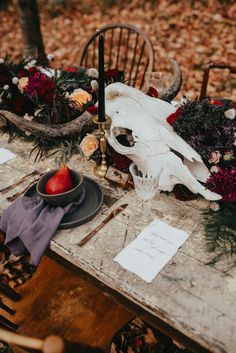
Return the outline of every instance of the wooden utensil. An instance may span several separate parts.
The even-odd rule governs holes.
[[[108,215],[101,223],[84,238],[80,241],[77,245],[81,247],[89,241],[95,234],[111,220],[117,215],[125,209],[128,205],[129,204],[124,204],[119,206]]]
[[[14,201],[16,199],[27,191],[27,189],[31,186],[36,182],[38,181],[40,177],[45,173],[43,172],[39,174],[39,176],[28,184],[27,187],[20,191],[19,191],[11,196],[7,197],[7,200],[10,202]]]
[[[1,193],[4,194],[15,188],[17,186],[24,182],[25,180],[31,176],[35,175],[40,174],[40,171],[36,170],[34,170],[34,171],[28,174],[27,174],[14,183],[9,186],[4,188],[0,190]]]

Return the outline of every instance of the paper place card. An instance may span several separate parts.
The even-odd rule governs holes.
[[[133,241],[113,259],[121,265],[121,266],[129,271],[134,273],[147,282],[150,283],[161,270],[169,261],[189,236],[185,231],[173,227],[157,219],[155,219],[141,232],[137,238]]]
[[[10,160],[15,157],[16,157],[16,155],[7,149],[4,148],[0,148],[0,165]]]

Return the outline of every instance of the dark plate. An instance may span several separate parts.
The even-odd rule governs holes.
[[[93,218],[97,213],[102,206],[104,194],[99,184],[92,179],[84,176],[85,198],[82,204],[79,205],[78,208],[69,214],[64,216],[58,228],[59,229],[67,229],[75,227],[83,224],[87,222]],[[29,197],[33,196],[37,193],[36,188],[36,183],[26,191],[25,195]]]

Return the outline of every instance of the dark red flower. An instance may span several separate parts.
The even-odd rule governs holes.
[[[32,76],[37,73],[39,72],[35,66],[31,67],[28,69],[30,76]]]
[[[42,101],[42,103],[51,104],[55,95],[55,86],[56,88],[55,82],[50,79],[45,75],[39,72],[38,72],[31,76],[30,75],[29,80],[27,86],[26,86],[24,91],[28,94],[33,98],[36,98]]]
[[[138,348],[142,346],[143,344],[143,342],[141,338],[140,337],[136,337],[134,341],[134,344],[136,348]]]
[[[180,106],[176,111],[168,116],[167,119],[166,119],[169,124],[172,125],[181,114],[182,113],[182,109]]]
[[[223,104],[220,100],[216,99],[209,99],[209,104],[212,105],[222,105]]]
[[[126,170],[128,168],[132,161],[128,158],[125,156],[118,153],[110,146],[110,150],[111,156],[113,163],[113,167],[117,169],[123,171],[121,170]]]
[[[69,72],[76,73],[79,71],[78,68],[74,67],[69,67],[65,68],[65,71]]]
[[[208,189],[221,195],[222,196],[222,200],[228,202],[236,202],[236,169],[231,168],[233,169],[222,169],[217,173],[212,174],[207,180],[206,184]]]
[[[22,95],[17,95],[14,99],[11,104],[12,105],[12,109],[15,113],[19,113],[19,115],[22,111],[23,105],[24,100]]]
[[[98,113],[98,108],[94,105],[92,105],[88,107],[87,110],[90,114],[95,115],[99,114]]]
[[[107,84],[111,82],[120,82],[124,73],[123,71],[119,71],[118,69],[111,69],[104,72],[104,77],[105,81]]]
[[[19,78],[25,77],[28,76],[28,71],[23,69],[19,70],[18,74]]]
[[[146,94],[151,97],[158,98],[158,92],[154,87],[150,86],[148,89],[147,93]]]

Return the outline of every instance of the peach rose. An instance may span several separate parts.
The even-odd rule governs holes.
[[[96,136],[92,134],[87,134],[82,141],[81,140],[80,146],[82,150],[82,151],[86,157],[90,157],[98,148],[99,146],[99,142]]]
[[[18,85],[18,89],[19,89],[22,94],[24,90],[28,83],[28,77],[21,77],[19,80]]]
[[[84,90],[80,88],[79,89],[75,89],[69,96],[70,99],[76,103],[77,103],[81,106],[92,100],[92,96],[87,92]]]

